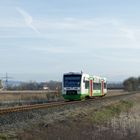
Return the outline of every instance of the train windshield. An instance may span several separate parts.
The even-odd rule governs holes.
[[[80,87],[81,83],[81,75],[80,74],[78,75],[64,75],[64,87]]]

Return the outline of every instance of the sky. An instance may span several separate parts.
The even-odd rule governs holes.
[[[140,0],[0,0],[0,77],[3,77],[6,73],[15,80],[28,81],[32,80],[37,81],[61,80],[63,73],[72,72],[84,72],[93,75],[97,75],[107,77],[108,81],[122,81],[131,76],[140,76],[140,7]]]

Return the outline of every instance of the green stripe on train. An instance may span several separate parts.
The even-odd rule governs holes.
[[[88,96],[89,96],[89,94],[85,94],[71,95],[65,95],[63,94],[64,99],[69,100],[77,100],[81,99],[79,100],[84,99]]]
[[[90,93],[85,93],[87,94],[82,93],[80,94],[74,95],[70,95],[62,94],[64,98],[64,99],[69,100],[80,100],[85,99],[85,98],[90,96]],[[97,91],[93,91],[92,96],[92,97],[97,96],[102,96],[102,94],[101,90],[95,90]]]

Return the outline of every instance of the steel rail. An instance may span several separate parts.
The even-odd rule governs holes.
[[[15,107],[1,108],[0,111],[0,115],[13,112],[27,111],[35,109],[47,108],[59,106],[70,104],[82,103],[81,102],[83,101],[76,101],[70,102],[62,101],[60,102],[61,101],[57,102],[46,103],[40,104],[30,105],[26,105]]]

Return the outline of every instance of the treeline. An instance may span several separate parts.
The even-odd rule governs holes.
[[[6,88],[4,88],[1,80],[0,81],[0,89],[2,88],[6,90],[43,90],[43,89],[45,90],[44,86],[45,87],[47,87],[46,91],[47,90],[61,90],[62,88],[62,83],[58,81],[41,82],[40,83],[36,82],[23,82],[18,85],[7,85]],[[127,79],[122,83],[124,84],[120,83],[109,83],[108,85],[108,89],[123,89],[127,91],[140,91],[140,77],[136,78],[135,77],[131,77]]]
[[[123,85],[122,82],[117,82],[119,83],[111,82],[113,83],[108,83],[107,85],[107,89],[114,90],[112,89],[116,90],[119,89],[117,90],[122,89],[123,89]]]
[[[2,80],[0,80],[0,90],[2,87]]]
[[[62,86],[61,82],[55,81],[44,82],[38,83],[39,82],[34,82],[30,81],[32,82],[25,82],[18,84],[20,85],[12,86],[8,85],[7,88],[7,90],[43,90],[45,86],[46,87],[48,88],[45,90],[56,90],[61,89],[61,84]]]
[[[123,82],[124,88],[124,90],[131,91],[139,91],[140,89],[140,77],[136,78],[135,77],[131,77],[127,79]]]

